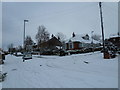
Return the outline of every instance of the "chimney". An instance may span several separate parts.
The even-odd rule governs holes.
[[[75,33],[73,31],[72,37],[75,37]]]
[[[60,37],[58,35],[58,40],[60,40]]]
[[[53,38],[54,37],[53,33],[51,37]]]

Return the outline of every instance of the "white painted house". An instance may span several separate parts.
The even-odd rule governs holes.
[[[96,40],[95,40],[90,37],[89,36],[88,34],[80,35],[77,34],[75,35],[66,41],[65,45],[65,49],[68,50],[75,50],[85,48],[90,48],[95,47],[93,48],[98,47],[100,46],[100,42]]]

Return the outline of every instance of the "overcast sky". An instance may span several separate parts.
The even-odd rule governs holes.
[[[2,5],[0,1],[0,48],[2,48]]]
[[[13,43],[15,46],[24,44],[23,43],[23,21],[24,19],[28,19],[29,21],[30,22],[26,23],[26,35],[30,35],[35,42],[35,36],[37,32],[37,29],[39,25],[44,25],[50,34],[54,34],[54,36],[57,32],[61,32],[64,33],[67,37],[67,39],[71,37],[72,32],[74,32],[77,34],[82,34],[87,33],[90,35],[91,35],[91,31],[95,31],[93,32],[101,35],[100,19],[98,2],[73,2],[28,2],[3,2],[2,7],[2,20],[3,40],[3,48],[7,47],[10,43]],[[106,39],[111,34],[113,34],[118,32],[118,11],[117,2],[104,2],[103,4],[102,2],[102,6],[104,21],[104,27],[105,35]]]

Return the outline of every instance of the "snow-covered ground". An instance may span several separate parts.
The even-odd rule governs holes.
[[[59,56],[42,56],[38,58],[38,56],[33,56],[33,59],[22,62],[22,58],[9,55],[6,56],[5,64],[2,67],[3,72],[7,72],[8,73],[6,78],[4,82],[2,82],[2,87],[5,88],[117,88],[118,86],[118,57],[117,57],[113,59],[105,59],[101,58],[103,57],[101,53],[100,52],[97,52],[93,53],[81,54],[66,56],[61,57]],[[88,64],[83,62],[86,61],[88,62]]]

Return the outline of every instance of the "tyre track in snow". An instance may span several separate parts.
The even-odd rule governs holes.
[[[95,86],[92,84],[86,82],[86,81],[79,77],[77,78],[77,77],[73,77],[72,75],[69,74],[63,73],[62,77],[64,77],[65,80],[68,80],[70,85],[71,84],[72,85],[73,84],[73,86],[69,86],[69,85],[67,85],[68,83],[66,83],[63,85],[63,84],[61,85],[62,87],[67,87],[68,88],[71,87],[74,88],[74,87],[82,87],[80,86],[80,83],[82,83],[82,85],[85,85],[85,86],[83,86],[83,87],[87,87],[88,86],[88,87],[90,86],[91,87],[95,88]],[[52,67],[52,66],[47,65],[49,67],[54,69],[59,69],[62,70],[60,72],[62,71],[62,72],[66,72],[66,71],[69,72],[69,71],[74,73],[74,71],[73,70],[70,70],[68,71],[68,70],[64,70],[64,68],[61,68],[61,69],[60,68]],[[80,80],[80,82],[76,82],[76,80]],[[74,85],[74,82],[76,83],[76,85]],[[66,85],[66,86],[64,86],[64,85]],[[76,72],[76,71],[75,71]],[[51,76],[52,77],[52,76]],[[60,83],[59,83],[60,84]],[[62,85],[63,85],[63,86]]]
[[[5,66],[6,66],[4,70],[7,70],[8,72],[8,77],[6,81],[3,83],[7,83],[4,86],[6,85],[6,87],[10,88],[15,88],[15,85],[17,89],[17,87],[30,88],[65,88],[65,87],[68,88],[73,87],[71,88],[78,87],[83,87],[83,88],[88,86],[89,87],[95,88],[95,86],[98,87],[100,86],[95,85],[93,85],[97,83],[101,79],[101,81],[104,83],[102,84],[100,82],[99,85],[104,86],[104,84],[106,84],[107,79],[103,80],[102,78],[106,78],[102,76],[99,77],[96,75],[93,74],[96,74],[92,72],[94,71],[89,72],[88,69],[84,68],[83,69],[87,71],[80,70],[76,68],[78,68],[82,69],[82,66],[81,68],[77,66],[76,65],[80,65],[78,64],[73,64],[72,60],[68,60],[71,57],[66,58],[65,56],[63,59],[61,58],[56,59],[58,60],[51,58],[47,59],[45,58],[44,60],[39,58],[38,60],[36,57],[35,61],[28,61],[22,62],[22,58],[18,58],[18,60],[14,60],[8,61],[7,62]],[[94,79],[94,76],[96,78],[100,78],[100,79],[93,80],[92,79]],[[81,57],[83,62],[85,56],[83,57]],[[89,65],[86,64],[82,64],[86,66],[85,67]],[[72,67],[72,68],[68,65],[69,63]],[[12,81],[12,83],[10,82],[7,81]],[[89,77],[91,77],[91,79],[88,78]],[[66,60],[62,60],[64,59],[66,59]],[[11,87],[8,87],[9,85]],[[20,60],[21,60],[21,61],[17,61]],[[12,78],[13,80],[10,79]],[[107,80],[110,81],[112,80]],[[88,68],[90,67],[86,67]],[[37,60],[39,61],[36,61]],[[13,62],[14,61],[16,62]],[[83,76],[84,75],[86,76]],[[90,80],[87,80],[88,79]],[[90,82],[91,81],[93,82]],[[8,86],[7,85],[8,83]],[[83,86],[80,86],[81,85]]]
[[[27,68],[26,65],[23,63],[22,67],[19,63],[17,66],[19,66],[19,69],[21,73],[20,72],[19,78],[23,79],[23,81],[25,84],[29,84],[29,86],[36,87],[45,88],[45,84],[47,88],[48,87],[54,87],[55,84],[57,84],[57,82],[55,82],[55,80],[51,78],[50,74],[43,70],[46,70],[43,68],[41,68],[45,66],[46,65],[42,65],[42,67],[39,66],[35,66],[34,68],[29,65],[29,63],[27,63]],[[32,80],[37,81],[35,82],[36,84],[35,83],[36,86],[31,85],[30,82],[32,82]],[[30,75],[26,76],[25,73],[29,74],[28,73],[33,75]],[[40,71],[35,71],[39,68]],[[61,86],[58,84],[59,85],[55,87],[57,87]],[[32,79],[33,80],[30,79],[31,77]],[[47,83],[50,82],[52,83]],[[39,79],[39,83],[38,81]],[[46,81],[47,80],[49,81]]]
[[[56,64],[55,65],[52,62],[51,65],[49,65],[50,63],[48,64],[48,62],[46,63],[46,66],[48,66],[48,68],[53,68],[53,69],[60,69],[62,72],[66,72],[67,71],[67,72],[73,72],[74,73],[74,72],[78,72],[78,71],[75,71],[70,69],[66,69],[67,68],[59,67],[59,66],[56,66]],[[71,81],[71,82],[68,83],[71,83],[72,82],[72,84],[74,84],[73,81],[75,81],[75,77],[73,77],[70,74],[68,75],[68,74],[64,73],[64,75],[61,76],[64,77],[65,79]],[[84,80],[81,79],[81,78],[77,78],[77,80],[79,79],[79,80],[82,80],[83,81],[82,83],[84,84],[85,86],[86,84],[94,88],[95,86],[84,81]],[[63,85],[63,87],[66,87]],[[79,85],[77,87],[80,86]],[[69,85],[68,87],[70,87]],[[81,81],[80,82],[81,83]],[[66,84],[67,85],[67,83]],[[68,70],[69,70],[69,71]],[[80,71],[79,71],[80,72]],[[88,73],[88,72],[87,73]],[[52,76],[51,76],[52,77]],[[78,84],[78,83],[77,83]]]
[[[86,74],[91,73],[91,71],[84,71],[80,69],[83,69],[81,66],[79,70],[76,70],[76,68],[72,69],[71,68],[67,68],[65,65],[65,67],[57,65],[57,63],[53,62],[48,62],[50,63],[46,63],[46,67],[47,66],[50,68],[62,69],[63,70],[68,71],[68,70],[72,72],[77,72],[88,73]],[[92,74],[94,72],[94,73],[98,73],[98,71],[93,71],[92,70]],[[73,66],[75,65],[74,63]],[[84,64],[84,63],[83,62],[83,64]]]
[[[41,87],[41,89],[43,85],[46,85],[45,81],[44,83],[42,79],[41,81],[42,77],[41,79],[39,77],[41,76],[38,76],[42,74],[43,73],[37,72],[35,68],[30,66],[28,62],[27,64],[25,64],[22,66],[20,67],[25,69],[22,69],[22,71],[20,71],[23,72],[23,75],[22,75],[22,72],[21,74],[20,76],[26,76],[25,77],[25,79],[22,78],[25,83],[28,87],[32,87],[36,88],[37,87]],[[27,67],[25,66],[28,65]],[[34,81],[34,85],[33,83]],[[28,75],[25,75],[26,74]],[[42,75],[42,76],[43,76],[44,75]],[[30,82],[31,82],[31,83],[30,84]],[[42,83],[41,84],[41,82],[42,82]],[[38,75],[38,74],[39,74],[39,75]]]

